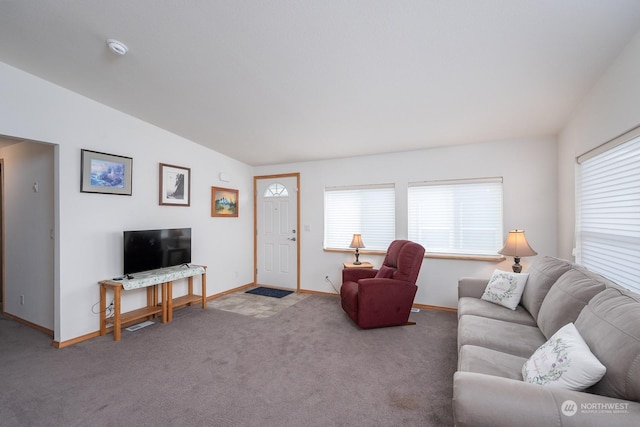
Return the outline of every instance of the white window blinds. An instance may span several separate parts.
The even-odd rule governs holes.
[[[409,184],[408,193],[408,238],[425,246],[426,252],[447,254],[495,256],[503,244],[503,205],[502,178],[488,178],[482,179],[426,182]]]
[[[620,285],[637,291],[640,290],[640,235],[640,131],[636,129],[578,158],[579,166],[579,175],[577,191],[576,250],[576,261],[594,271],[601,273]]]
[[[366,249],[386,251],[389,245],[395,238],[395,188],[393,184],[347,187],[333,187],[325,189],[325,208],[324,249],[348,249],[354,233],[361,234]]]

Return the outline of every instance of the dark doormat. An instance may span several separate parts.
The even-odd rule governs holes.
[[[257,287],[257,288],[244,292],[247,293],[277,298],[281,298],[290,294],[294,292],[285,290],[275,289],[264,287]]]

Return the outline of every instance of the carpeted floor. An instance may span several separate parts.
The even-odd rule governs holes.
[[[456,367],[456,332],[457,316],[453,313],[423,310],[410,316],[418,325],[365,331],[357,328],[342,311],[336,297],[312,295],[270,317],[258,318],[211,308],[189,307],[175,312],[173,323],[157,324],[133,332],[123,331],[121,342],[113,342],[111,334],[59,350],[51,348],[49,337],[5,318],[0,318],[0,425],[5,426],[381,426],[451,426],[452,376]]]

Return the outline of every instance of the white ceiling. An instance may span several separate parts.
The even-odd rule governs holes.
[[[575,106],[640,28],[640,0],[189,0],[1,0],[0,5],[0,60],[253,166],[417,149],[428,147],[557,134]],[[107,50],[106,39],[118,38],[130,48],[122,58]]]

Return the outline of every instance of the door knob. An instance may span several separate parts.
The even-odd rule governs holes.
[[[292,241],[296,241],[296,237],[292,237],[294,238],[288,238],[288,240]]]

